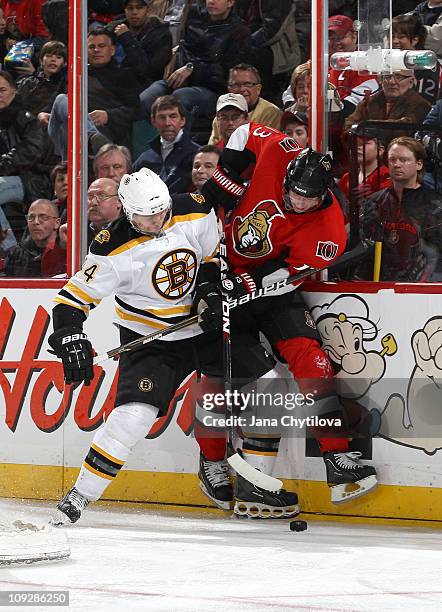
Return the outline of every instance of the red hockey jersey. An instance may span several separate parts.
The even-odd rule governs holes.
[[[251,123],[239,127],[232,135],[226,149],[238,152],[243,151],[245,157],[256,158],[256,167],[250,184],[246,192],[234,210],[226,227],[226,240],[229,263],[231,271],[239,273],[259,267],[269,260],[280,259],[288,266],[290,274],[305,264],[314,267],[324,267],[344,251],[347,239],[342,211],[337,201],[330,192],[327,196],[322,207],[313,211],[300,214],[288,211],[284,205],[283,183],[288,163],[298,155],[301,149],[295,141],[277,130],[255,123]]]

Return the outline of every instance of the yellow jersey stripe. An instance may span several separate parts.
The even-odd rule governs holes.
[[[114,256],[119,254],[123,252],[153,239],[152,237],[148,236],[141,236],[131,240],[115,249],[108,254],[108,256]]]
[[[55,302],[67,305],[78,309],[81,310],[87,314],[89,314],[90,309],[88,305],[82,306],[75,302],[67,300],[68,299],[58,296],[53,299],[54,303]]]
[[[123,466],[125,462],[116,458],[110,454],[108,453],[98,446],[92,442],[91,446],[94,450],[111,461],[121,466]]]
[[[157,316],[164,316],[178,314],[188,314],[191,310],[191,305],[187,305],[183,306],[179,306],[161,309],[145,309],[145,312],[153,314]]]
[[[242,453],[244,454],[248,454],[266,456],[277,456],[277,451],[256,451],[248,449],[242,449]]]
[[[115,309],[117,314],[123,320],[131,321],[144,324],[161,330],[166,328],[169,326],[166,324],[162,324],[155,321],[151,319],[143,318],[139,316],[134,315],[123,312],[120,308],[116,307]]]
[[[83,290],[76,286],[73,282],[69,281],[63,288],[65,290],[70,292],[82,300],[86,303],[90,303],[99,304],[101,301],[101,299],[96,299],[89,295]]]
[[[91,467],[91,466],[84,462],[82,466],[90,472],[102,478],[106,479],[110,481],[114,480],[115,476],[111,476],[103,473]]]

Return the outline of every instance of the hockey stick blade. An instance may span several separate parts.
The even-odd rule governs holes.
[[[276,492],[280,490],[283,485],[282,481],[278,479],[261,472],[250,465],[237,453],[232,454],[227,460],[231,467],[246,480],[254,485],[271,492]]]
[[[96,365],[106,360],[111,359],[123,353],[141,348],[143,345],[162,338],[167,335],[191,325],[197,323],[199,319],[199,315],[195,315],[176,324],[170,326],[165,329],[154,332],[148,335],[144,336],[115,348],[107,352],[94,357],[93,364]]]

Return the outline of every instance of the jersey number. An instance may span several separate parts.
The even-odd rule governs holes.
[[[84,270],[83,271],[84,276],[86,277],[86,281],[84,282],[88,283],[92,280],[98,268],[98,266],[99,265],[95,264]]]

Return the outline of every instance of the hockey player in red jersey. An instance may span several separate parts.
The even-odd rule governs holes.
[[[236,298],[289,276],[306,266],[325,267],[344,251],[346,242],[343,214],[330,188],[332,181],[332,161],[330,157],[309,149],[301,150],[297,143],[280,132],[252,122],[236,129],[223,153],[219,167],[204,188],[205,197],[215,205],[220,203],[230,214],[225,228],[229,271],[222,290],[231,297]],[[375,468],[358,463],[358,455],[349,452],[349,435],[366,415],[357,408],[345,414],[334,389],[332,365],[320,345],[320,338],[300,292],[292,284],[277,295],[273,293],[231,311],[233,345],[235,341],[235,328],[248,329],[251,334],[263,333],[278,358],[285,362],[303,394],[313,393],[315,398],[315,414],[342,416],[342,427],[332,432],[322,429],[311,430],[319,444],[326,467],[327,480],[332,492],[332,501],[339,503],[363,494],[376,485]],[[278,451],[279,436],[264,437],[243,432],[243,457],[254,467],[270,474]],[[259,516],[278,516],[272,510],[272,495],[252,485],[238,475],[235,496],[235,512],[256,516],[255,507],[260,505],[264,511]],[[246,189],[237,178],[251,159],[257,162],[250,186]],[[197,426],[196,435],[203,454],[215,458],[211,450],[211,439],[202,435]],[[276,370],[265,375],[269,379],[278,376]],[[218,453],[222,452],[218,437]],[[350,482],[352,491],[346,489]]]

